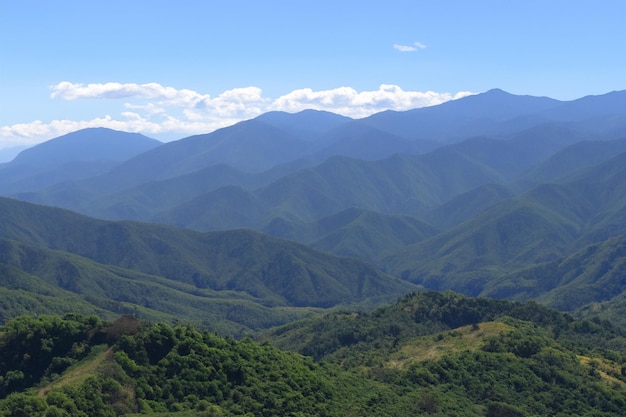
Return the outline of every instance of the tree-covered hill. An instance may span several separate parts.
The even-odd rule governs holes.
[[[356,370],[378,381],[400,387],[407,392],[420,392],[419,412],[440,415],[511,415],[515,416],[546,415],[621,415],[626,404],[626,334],[608,322],[583,320],[545,308],[533,302],[523,303],[467,297],[452,293],[425,292],[406,296],[395,304],[368,313],[338,312],[282,326],[266,334],[263,339],[287,350],[294,350],[322,361],[336,364],[347,370]],[[465,409],[455,408],[460,403]]]
[[[396,303],[368,313],[334,313],[284,326],[266,334],[262,341],[226,339],[186,324],[145,323],[129,315],[107,323],[93,316],[21,316],[7,322],[0,330],[0,416],[167,416],[190,417],[213,416],[484,416],[621,416],[626,405],[626,360],[624,335],[604,322],[575,319],[537,305],[469,298],[450,293],[421,293],[407,296]],[[312,353],[316,359],[289,350]]]
[[[95,262],[89,259],[68,253],[30,246],[13,241],[0,239],[0,320],[4,322],[21,314],[54,314],[76,313],[97,315],[104,318],[111,318],[124,314],[134,314],[148,320],[174,322],[183,318],[198,325],[224,334],[241,335],[289,321],[310,313],[314,309],[305,307],[295,308],[282,305],[272,305],[266,300],[261,300],[244,292],[232,290],[220,291],[204,288],[159,276]]]
[[[1,264],[46,283],[41,289],[51,285],[79,296],[97,308],[117,314],[134,308],[145,309],[150,316],[160,313],[172,318],[198,319],[207,314],[203,321],[222,320],[250,328],[266,327],[307,311],[312,307],[326,308],[341,304],[376,303],[395,298],[415,287],[358,260],[333,256],[290,241],[275,238],[248,230],[202,233],[158,225],[128,222],[110,222],[93,219],[64,210],[30,204],[8,199],[0,199],[3,221],[0,225]],[[7,290],[27,290],[42,295],[37,286],[24,287],[18,279],[5,283]]]
[[[288,221],[281,217],[274,218],[262,230],[271,235],[299,241],[321,250],[342,256],[348,256],[369,261],[374,261],[393,251],[398,250],[410,244],[421,241],[437,233],[438,229],[411,216],[395,215],[390,215],[357,208],[350,208],[319,220],[304,224]]]
[[[551,301],[558,308],[576,309],[591,301],[598,302],[607,301],[623,292],[625,287],[617,281],[609,286],[600,283],[600,275],[595,276],[599,282],[590,281],[591,273],[585,272],[587,288],[576,279],[577,287],[583,292],[590,290],[584,297],[573,296],[574,283],[568,283],[569,290],[564,289],[557,303],[552,297],[561,291],[549,285],[564,285],[569,281],[563,277],[582,275],[576,263],[562,261],[569,256],[584,257],[586,246],[610,244],[608,240],[626,232],[626,185],[625,153],[621,153],[600,164],[582,169],[555,184],[543,184],[506,200],[496,195],[491,201],[498,201],[475,216],[430,238],[402,248],[386,258],[383,265],[386,271],[432,289],[451,289],[473,295],[487,295],[505,297],[521,296],[525,291],[533,297]],[[613,258],[602,260],[609,270],[623,260],[623,255],[613,251]],[[471,192],[458,200],[471,210],[474,197]],[[456,213],[447,204],[444,213]],[[528,272],[533,278],[526,282],[523,277]],[[551,295],[542,296],[543,291],[553,291]],[[487,194],[484,187],[478,195]],[[560,264],[559,269],[554,269],[555,262]],[[511,282],[510,276],[518,277]]]
[[[564,311],[571,311],[591,303],[598,303],[608,301],[616,297],[623,297],[626,280],[626,235],[622,234],[602,242],[590,245],[569,256],[547,263],[531,267],[505,275],[491,282],[483,293],[484,296],[517,299],[521,300],[536,299],[549,306]]]

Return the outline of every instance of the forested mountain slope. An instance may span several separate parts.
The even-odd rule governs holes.
[[[302,308],[323,307],[360,302],[379,302],[410,290],[413,286],[383,273],[366,263],[351,258],[339,258],[296,243],[245,230],[210,233],[186,231],[164,226],[127,222],[110,222],[93,219],[64,210],[29,204],[8,199],[0,199],[0,207],[4,217],[0,229],[0,236],[3,240],[2,264],[11,267],[77,294],[101,309],[116,312],[116,308],[149,308],[151,316],[159,312],[173,316],[185,317],[182,307],[191,307],[196,318],[203,310],[216,312],[215,299],[234,311],[238,300],[254,304],[245,308],[277,307],[277,316],[286,317],[278,307],[297,307]],[[255,322],[259,316],[242,311],[228,315],[228,319],[246,325]],[[25,289],[17,285],[5,284],[10,290]]]
[[[588,245],[615,245],[609,239],[625,233],[626,193],[625,153],[621,153],[605,162],[571,175],[558,184],[543,184],[513,198],[499,201],[476,216],[430,238],[406,247],[387,257],[383,262],[388,272],[433,289],[454,289],[465,293],[508,297],[523,293],[531,288],[532,297],[542,297],[543,291],[553,290],[547,282],[564,284],[563,275],[579,274],[573,263],[563,263],[558,271],[550,269],[555,262],[560,263],[567,257],[579,251],[580,258]],[[582,295],[587,290],[587,297],[573,297],[572,287],[562,293],[571,295],[569,300],[563,295],[551,305],[561,308],[575,309],[588,302],[606,301],[624,292],[623,283],[607,286],[598,281],[595,285],[605,290],[595,291],[583,285],[576,288]],[[507,277],[509,273],[521,278],[536,265],[543,281],[517,279],[514,284]],[[622,255],[614,253],[611,259],[604,259],[610,266],[622,259]],[[547,294],[545,300],[553,298]]]

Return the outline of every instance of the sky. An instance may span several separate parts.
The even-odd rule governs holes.
[[[100,126],[140,133],[164,141],[212,131],[272,110],[295,112],[312,108],[358,118],[388,109],[401,110],[433,105],[497,87],[514,94],[545,96],[565,100],[626,89],[626,0],[563,1],[559,0],[494,0],[331,1],[175,0],[0,0],[0,149],[32,145],[82,128]]]

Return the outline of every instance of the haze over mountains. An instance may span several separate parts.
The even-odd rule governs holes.
[[[23,151],[12,162],[0,165],[0,193],[8,198],[2,199],[4,256],[1,265],[32,286],[3,282],[8,291],[34,291],[44,306],[59,297],[82,297],[91,308],[107,311],[141,308],[148,314],[177,315],[171,302],[159,305],[140,294],[144,292],[173,290],[189,303],[199,303],[195,314],[210,308],[202,299],[221,299],[225,308],[214,315],[246,329],[287,321],[287,315],[277,307],[293,308],[291,315],[305,314],[305,309],[394,298],[419,286],[436,290],[452,289],[466,294],[518,299],[534,298],[560,309],[589,311],[589,303],[618,302],[624,298],[623,253],[619,249],[626,235],[626,90],[564,102],[544,97],[516,96],[497,89],[432,107],[400,112],[385,112],[356,120],[330,113],[310,110],[295,114],[274,112],[210,133],[163,144],[140,135],[95,128],[76,132]],[[126,298],[113,295],[104,282],[82,286],[94,267],[102,277],[131,280],[138,289]],[[267,318],[256,324],[234,316],[233,302]],[[59,270],[68,270],[77,284],[69,284]],[[27,203],[68,209],[89,217]],[[46,286],[33,283],[33,275],[48,281]],[[20,309],[5,307],[5,318]]]

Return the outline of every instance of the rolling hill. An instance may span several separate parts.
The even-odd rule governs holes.
[[[451,288],[468,294],[542,299],[557,308],[577,309],[587,303],[607,301],[624,292],[624,285],[619,281],[611,286],[603,282],[603,274],[583,274],[575,262],[563,261],[570,255],[581,259],[589,255],[587,245],[614,245],[612,238],[622,235],[625,231],[623,217],[626,210],[626,200],[624,160],[626,154],[622,153],[596,166],[582,169],[560,184],[544,184],[518,196],[495,203],[476,216],[428,239],[403,248],[385,260],[385,271],[433,289]],[[613,252],[612,259],[599,261],[608,268],[623,257]],[[565,277],[570,276],[576,277],[582,274],[587,281],[574,280],[577,284],[569,283]],[[581,292],[575,297],[575,288]]]
[[[410,216],[394,215],[386,215],[381,213],[354,208],[350,208],[320,220],[305,224],[289,222],[282,218],[275,218],[264,227],[263,231],[271,235],[302,242],[318,249],[338,255],[358,258],[369,261],[379,259],[389,252],[400,249],[405,246],[425,239],[437,233],[437,229]]]
[[[363,262],[352,259],[335,257],[292,242],[245,230],[210,233],[201,233],[142,223],[101,221],[63,210],[29,204],[2,198],[0,202],[3,219],[0,229],[0,238],[4,239],[2,254],[3,264],[45,281],[47,286],[55,284],[62,289],[81,295],[85,300],[103,310],[116,311],[122,302],[125,309],[134,307],[150,309],[150,316],[159,313],[172,317],[183,313],[185,307],[193,306],[187,317],[198,317],[222,305],[219,316],[225,319],[226,311],[241,309],[238,313],[229,313],[226,319],[244,325],[250,321],[254,322],[263,315],[246,313],[246,309],[263,309],[277,307],[277,316],[286,316],[283,307],[324,307],[361,302],[376,302],[395,297],[411,289],[411,285],[384,274]],[[245,310],[239,306],[241,299],[248,305]],[[24,288],[7,287],[13,290]]]

